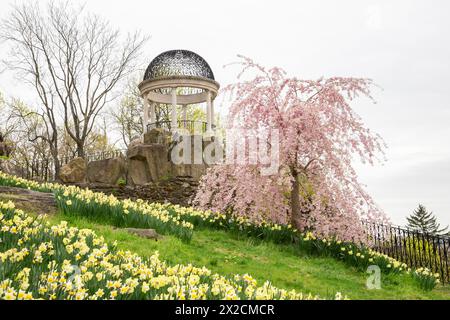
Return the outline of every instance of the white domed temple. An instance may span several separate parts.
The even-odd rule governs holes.
[[[143,117],[144,129],[144,134],[155,128],[165,129],[174,132],[183,129],[191,133],[200,133],[206,135],[214,135],[214,100],[218,93],[219,83],[215,81],[214,74],[208,63],[200,56],[192,51],[184,50],[171,50],[162,53],[152,60],[145,73],[143,81],[139,85],[139,89],[144,100],[144,113]],[[188,109],[191,105],[201,105],[205,105],[206,120],[202,121],[187,119]],[[157,119],[158,109],[161,105],[170,106],[170,119]],[[178,106],[181,106],[182,115],[177,115]]]
[[[125,155],[101,160],[89,161],[86,168],[80,171],[80,176],[75,178],[69,174],[65,181],[70,183],[87,181],[93,183],[113,185],[119,180],[125,180],[128,186],[146,186],[159,183],[164,181],[181,180],[187,183],[192,182],[194,186],[206,171],[208,166],[203,157],[203,150],[212,143],[216,146],[217,137],[215,133],[214,114],[214,101],[217,96],[219,88],[219,83],[215,81],[213,71],[205,60],[196,53],[186,50],[170,50],[162,53],[152,60],[146,71],[142,81],[138,86],[144,102],[143,122],[144,126],[142,137],[131,142]],[[189,108],[204,108],[204,119],[193,119],[188,119]],[[70,174],[73,168],[86,165],[85,160],[78,159],[80,163],[72,163],[67,165],[67,170]],[[222,149],[217,154],[221,155]]]
[[[207,62],[202,57],[195,53],[187,50],[170,50],[160,54],[151,61],[145,73],[143,80],[138,86],[144,102],[144,111],[143,115],[144,133],[142,139],[131,144],[127,152],[127,182],[132,185],[140,185],[161,180],[167,177],[189,177],[197,181],[206,171],[207,165],[203,159],[203,150],[211,143],[215,143],[214,101],[218,94],[219,83],[215,81],[213,71]],[[187,115],[190,108],[204,107],[205,119],[189,119]],[[184,158],[182,163],[173,160],[174,154],[179,158]],[[180,146],[184,148],[181,152],[182,156],[178,156],[178,150]],[[162,108],[169,110],[169,114],[161,112]]]

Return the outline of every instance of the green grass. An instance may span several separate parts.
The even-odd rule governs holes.
[[[67,216],[61,213],[48,217],[50,223],[57,223],[63,220],[68,221],[69,225],[81,228],[90,228],[110,242],[117,241],[120,249],[132,251],[146,258],[158,250],[161,258],[171,264],[181,263],[185,264],[190,263],[200,267],[205,266],[213,271],[224,275],[248,273],[261,283],[268,279],[276,286],[287,289],[294,289],[307,293],[319,294],[324,297],[329,297],[338,291],[353,299],[450,299],[450,286],[440,286],[430,292],[421,291],[409,275],[401,275],[381,276],[381,290],[367,290],[365,285],[368,274],[361,273],[339,261],[332,258],[309,256],[290,245],[280,245],[259,241],[245,237],[240,239],[224,231],[220,231],[196,229],[191,242],[186,243],[175,237],[167,235],[158,241],[141,238],[110,226],[98,224],[77,216]]]

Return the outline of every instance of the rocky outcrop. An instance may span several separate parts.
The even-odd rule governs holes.
[[[127,155],[128,159],[128,177],[127,182],[131,185],[143,185],[173,177],[182,176],[192,177],[195,180],[199,180],[201,176],[205,174],[207,166],[203,161],[203,151],[206,146],[213,141],[205,139],[201,136],[189,136],[179,137],[179,141],[169,143],[169,137],[167,132],[158,129],[154,129],[144,135],[144,143],[130,145]]]
[[[74,159],[67,164],[61,167],[59,177],[63,183],[75,183],[86,182],[86,176],[87,168],[86,161],[82,158],[79,157]]]
[[[154,128],[147,132],[143,135],[143,143],[146,144],[156,144],[167,145],[170,139],[170,132],[164,129],[158,128]]]
[[[160,180],[172,176],[171,164],[168,158],[168,149],[165,145],[159,144],[138,144],[129,148],[127,153],[128,163],[127,183],[131,185],[143,185],[147,183],[159,181]]]
[[[93,183],[101,183],[113,185],[118,183],[119,179],[126,180],[127,170],[126,159],[122,157],[112,158],[103,160],[93,161],[89,162],[87,166],[87,181]]]
[[[207,165],[203,161],[203,150],[209,142],[208,140],[204,140],[202,136],[198,135],[193,135],[187,136],[180,137],[180,140],[170,146],[170,153],[173,176],[189,176],[196,180],[199,180],[201,176],[206,173]],[[178,159],[173,159],[172,157],[176,157]]]
[[[16,207],[23,210],[27,212],[39,214],[53,214],[57,212],[58,208],[53,194],[49,193],[44,193],[21,188],[9,187],[4,186],[0,186],[0,201],[13,201]]]

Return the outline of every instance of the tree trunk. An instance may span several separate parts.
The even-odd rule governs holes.
[[[302,231],[303,231],[303,226],[301,221],[300,198],[300,194],[299,176],[298,172],[295,168],[291,168],[291,173],[293,178],[291,190],[291,197],[290,201],[291,205],[291,223],[297,230]]]
[[[85,157],[84,143],[83,142],[79,143],[77,141],[77,156],[83,158]]]
[[[55,181],[60,181],[59,174],[60,174],[61,164],[58,157],[58,153],[53,150],[51,153],[52,153],[53,162],[54,166],[54,173],[55,171],[54,177]]]

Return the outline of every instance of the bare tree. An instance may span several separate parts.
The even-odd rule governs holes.
[[[11,114],[10,109],[8,105],[4,99],[2,94],[0,91],[0,135],[1,133],[3,139],[8,139],[9,137],[14,131],[17,125],[17,119],[14,119]]]
[[[9,121],[11,124],[7,135],[8,141],[12,147],[11,150],[12,153],[10,159],[11,163],[19,175],[29,178],[41,177],[45,179],[53,177],[54,167],[52,157],[49,157],[50,151],[49,143],[46,140],[48,132],[44,121],[41,115],[33,111],[21,101],[18,99],[10,99],[4,106],[1,115],[9,120],[1,124],[6,125]],[[37,137],[45,137],[41,140]]]
[[[136,79],[129,82],[120,102],[117,107],[109,112],[116,130],[120,135],[123,144],[126,148],[134,138],[134,137],[139,136],[143,133],[143,100],[141,99]]]
[[[42,105],[41,114],[48,128],[48,135],[39,137],[49,142],[53,157],[57,157],[58,143],[58,117],[62,118],[63,124],[67,133],[75,142],[77,155],[81,157],[85,156],[85,146],[89,136],[92,132],[97,118],[107,104],[118,96],[114,90],[119,82],[127,77],[139,67],[139,54],[147,39],[138,32],[123,37],[118,30],[111,27],[109,23],[98,16],[86,13],[83,7],[75,8],[70,2],[50,3],[43,11],[37,4],[31,3],[14,6],[10,16],[2,21],[1,37],[12,44],[11,54],[7,62],[8,67],[21,71],[26,81],[34,87]]]

